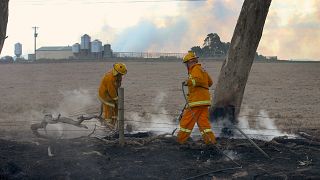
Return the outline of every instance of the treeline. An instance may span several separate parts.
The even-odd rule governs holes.
[[[192,51],[196,53],[197,56],[204,58],[208,58],[212,57],[217,58],[222,58],[226,57],[228,51],[230,47],[230,42],[222,42],[218,34],[216,33],[209,33],[204,40],[202,47],[202,48],[199,46],[195,46],[191,48]],[[277,58],[276,56],[272,57],[268,57],[261,55],[259,55],[256,51],[255,60],[277,60]]]

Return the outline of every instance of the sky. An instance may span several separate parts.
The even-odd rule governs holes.
[[[80,41],[80,37],[86,33],[91,36],[91,40],[98,39],[105,44],[110,43],[114,51],[180,52],[187,52],[192,46],[201,46],[207,34],[216,32],[224,42],[230,42],[244,0],[195,0],[191,1],[167,0],[10,0],[9,9],[9,20],[7,30],[7,36],[1,56],[8,55],[14,56],[14,43],[21,42],[24,55],[33,52],[34,45],[33,32],[32,26],[39,26],[38,32],[37,47],[46,46],[59,46],[72,45]],[[260,43],[257,52],[267,56],[277,56],[281,59],[320,60],[320,52],[318,48],[320,41],[320,4],[318,0],[273,0],[271,4]]]

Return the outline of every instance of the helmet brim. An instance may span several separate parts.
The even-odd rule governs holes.
[[[191,59],[186,61],[183,61],[183,63],[186,63],[195,59],[199,59],[199,57],[195,57]]]

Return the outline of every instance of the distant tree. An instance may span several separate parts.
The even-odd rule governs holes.
[[[219,35],[216,33],[211,33],[209,34],[208,34],[204,41],[202,51],[202,55],[206,57],[212,57],[225,56],[227,52],[229,47],[229,43],[227,43],[221,42]]]
[[[224,43],[225,54],[227,54],[230,47],[230,44],[232,43],[228,42],[226,43]]]
[[[5,56],[0,59],[0,63],[13,63],[14,61],[13,57],[9,56]]]
[[[271,56],[269,60],[273,61],[277,61],[278,60],[277,56],[273,56],[272,58]]]
[[[204,41],[203,45],[204,47],[207,46],[213,46],[217,45],[216,46],[221,44],[221,41],[219,35],[216,33],[211,33],[209,34],[208,34]]]
[[[202,48],[199,46],[195,46],[190,49],[198,55],[196,56],[203,57],[225,57],[227,54],[229,50],[231,43],[229,42],[222,42],[218,34],[216,33],[209,33],[204,40]],[[257,60],[266,60],[266,57],[257,53],[256,52],[254,59]]]
[[[259,55],[257,51],[255,54],[254,60],[263,61],[263,60],[267,60],[266,56],[260,55],[262,54]]]
[[[203,55],[203,54],[202,50],[200,46],[195,46],[191,48],[191,51],[195,52],[196,55],[200,57],[204,56]]]
[[[0,3],[0,55],[1,53],[5,39],[6,39],[6,33],[8,18],[8,8],[9,0],[1,0]]]

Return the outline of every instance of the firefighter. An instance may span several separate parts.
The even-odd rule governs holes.
[[[98,97],[101,102],[103,106],[104,117],[105,121],[113,126],[115,126],[117,121],[118,109],[118,88],[121,86],[122,76],[126,74],[127,73],[127,69],[125,64],[121,63],[115,63],[110,71],[104,75],[101,81],[98,94]]]
[[[198,62],[198,58],[194,52],[190,51],[183,57],[183,63],[186,65],[189,77],[186,81],[182,82],[184,86],[188,86],[187,106],[186,106],[180,121],[180,129],[177,136],[177,141],[181,144],[185,143],[189,137],[196,122],[202,135],[203,139],[206,144],[215,144],[216,140],[215,136],[211,129],[211,126],[209,122],[209,107],[211,104],[211,97],[209,91],[209,87],[211,87],[213,83],[211,78],[208,73],[204,70]]]

